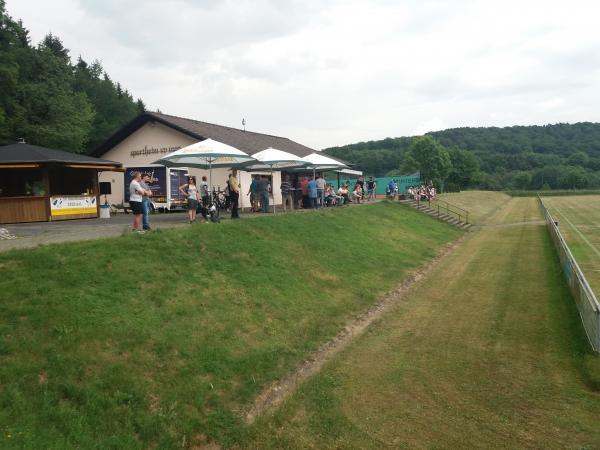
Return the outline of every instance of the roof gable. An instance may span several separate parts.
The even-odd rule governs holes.
[[[147,123],[155,121],[198,140],[211,139],[230,145],[251,155],[270,147],[285,151],[303,157],[315,151],[315,150],[283,137],[252,132],[165,114],[152,112],[145,112],[123,127],[90,154],[94,156],[101,156]]]

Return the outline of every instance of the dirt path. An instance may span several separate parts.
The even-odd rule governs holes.
[[[320,371],[324,364],[342,350],[351,342],[364,333],[369,326],[383,315],[393,306],[402,300],[406,292],[410,290],[414,284],[426,277],[439,263],[456,249],[470,235],[466,234],[455,241],[442,248],[436,257],[424,266],[410,274],[404,281],[363,314],[345,326],[343,330],[334,338],[323,345],[305,361],[292,373],[284,379],[277,382],[267,387],[263,392],[258,395],[252,408],[245,413],[245,420],[249,425],[259,416],[270,410],[277,408],[280,404],[295,392],[300,383]]]

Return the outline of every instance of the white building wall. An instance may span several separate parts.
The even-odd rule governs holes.
[[[159,123],[147,123],[100,157],[106,159],[122,163],[125,168],[132,167],[148,166],[153,162],[171,152],[196,142],[196,140],[171,128]],[[111,188],[112,194],[106,197],[110,204],[123,204],[124,190],[124,174],[119,172],[99,172],[99,182],[111,182]],[[247,194],[251,181],[251,174],[241,170],[238,175],[241,186],[239,204],[241,208],[249,208],[251,203]],[[231,169],[212,169],[212,185],[217,188],[224,189]],[[273,189],[275,204],[282,204],[280,188],[281,177],[279,172],[274,172],[272,189]],[[198,182],[204,174],[209,180],[209,170],[191,168],[188,172],[197,177]]]

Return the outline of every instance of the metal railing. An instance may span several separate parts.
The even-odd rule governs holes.
[[[468,225],[469,211],[441,200],[427,200],[428,204],[426,205],[431,209],[437,212],[438,217],[444,214],[450,216],[454,216],[460,221]],[[422,204],[426,201],[421,201],[417,200],[418,205]]]
[[[583,273],[572,254],[559,229],[558,223],[553,217],[545,206],[539,194],[538,199],[542,207],[551,237],[555,244],[558,251],[560,261],[564,276],[571,291],[589,341],[594,351],[600,352],[600,304]]]

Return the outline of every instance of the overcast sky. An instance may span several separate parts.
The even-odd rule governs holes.
[[[241,118],[246,118],[248,130],[285,136],[317,149],[365,140],[411,135],[459,126],[503,126],[588,121],[600,122],[600,1],[466,0],[332,1],[104,0],[7,0],[8,13],[16,19],[21,18],[36,44],[50,31],[60,37],[74,59],[80,55],[88,62],[99,59],[110,76],[146,103],[150,110],[241,128]]]

